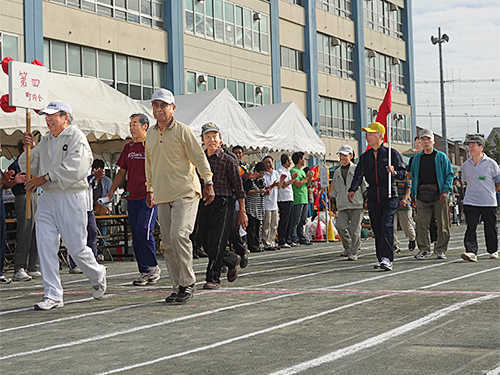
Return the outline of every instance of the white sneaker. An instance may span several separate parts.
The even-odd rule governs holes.
[[[387,271],[392,271],[393,269],[393,263],[387,258],[383,257],[380,263],[380,268]]]
[[[413,257],[416,259],[422,260],[427,258],[431,256],[431,252],[424,251],[420,251]]]
[[[282,248],[291,248],[291,246],[287,243],[284,244],[279,246]]]
[[[103,275],[103,279],[100,284],[94,285],[93,284],[93,288],[92,292],[94,299],[100,300],[105,293],[107,288],[106,273],[106,268],[102,265],[104,273]]]
[[[490,259],[498,259],[500,258],[499,256],[499,252],[497,251],[495,252],[490,254]]]
[[[444,253],[440,252],[437,254],[437,258],[440,259],[446,259],[446,255]]]
[[[20,268],[17,272],[15,272],[12,278],[12,281],[30,281],[32,278],[26,271],[24,268]]]
[[[77,266],[73,268],[71,268],[69,269],[69,273],[72,274],[81,274],[83,273],[81,269]]]
[[[149,284],[154,284],[158,282],[159,279],[160,281],[161,270],[159,266],[157,265],[158,266],[150,267],[149,266],[148,283]]]
[[[4,276],[5,275],[0,275],[0,284],[7,284],[11,283],[11,279]]]
[[[133,281],[133,285],[138,286],[144,286],[148,284],[150,273],[141,273],[139,277],[135,280]]]
[[[103,254],[98,254],[97,257],[97,261],[104,261],[105,259]]]
[[[351,261],[356,261],[358,259],[357,255],[351,254],[349,255],[348,255],[347,259]]]
[[[37,271],[31,271],[33,272],[28,271],[28,275],[29,275],[33,278],[38,278],[42,277],[42,276],[41,272]]]
[[[472,253],[462,253],[461,256],[462,259],[468,261],[473,262],[477,262],[477,258],[476,254]]]
[[[44,297],[41,302],[38,303],[33,306],[37,310],[49,310],[51,309],[63,307],[64,305],[63,301],[56,301],[46,297]]]

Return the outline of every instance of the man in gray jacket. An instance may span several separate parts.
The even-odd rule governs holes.
[[[343,256],[347,256],[348,260],[354,261],[357,260],[357,255],[361,247],[361,223],[363,216],[363,210],[364,196],[366,189],[366,183],[361,184],[360,188],[356,191],[352,204],[348,200],[348,190],[351,185],[356,167],[352,160],[354,156],[354,152],[351,146],[347,145],[340,146],[338,154],[341,164],[334,172],[331,186],[332,212],[335,213],[338,209],[337,229],[341,238],[344,249]],[[350,225],[350,234],[349,233],[349,223]]]

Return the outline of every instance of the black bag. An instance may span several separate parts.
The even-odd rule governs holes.
[[[423,202],[430,203],[435,202],[439,199],[439,195],[440,195],[438,186],[434,184],[427,184],[423,185],[420,185],[418,193],[417,199]]]

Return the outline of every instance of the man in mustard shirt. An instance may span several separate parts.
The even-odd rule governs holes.
[[[196,279],[192,266],[193,262],[192,244],[189,237],[193,230],[196,218],[199,200],[202,196],[201,184],[195,170],[195,167],[205,183],[203,191],[203,199],[206,204],[210,204],[215,196],[212,179],[212,173],[207,159],[201,147],[190,128],[174,119],[175,101],[173,94],[165,89],[160,89],[154,93],[151,100],[152,104],[153,114],[158,123],[147,132],[146,143],[146,187],[147,193],[146,202],[149,207],[158,206],[158,216],[163,243],[165,250],[165,260],[173,287],[173,293],[165,299],[167,303],[180,302],[185,302],[191,298],[193,293]]]

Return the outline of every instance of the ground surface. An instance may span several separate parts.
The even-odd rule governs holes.
[[[69,275],[66,268],[60,271],[65,290],[65,308],[36,312],[32,306],[44,296],[40,280],[0,286],[0,373],[5,374],[215,374],[388,374],[499,374],[500,367],[500,261],[491,259],[485,253],[482,229],[479,236],[480,254],[477,264],[460,260],[464,226],[453,228],[447,259],[415,260],[403,241],[404,250],[396,257],[393,272],[375,271],[374,240],[364,241],[359,261],[351,262],[340,256],[341,243],[323,243],[291,249],[250,255],[250,265],[243,270],[235,283],[222,282],[222,290],[202,291],[206,258],[195,261],[198,289],[193,299],[185,305],[168,305],[163,301],[170,291],[170,282],[162,259],[163,276],[158,285],[134,288],[130,282],[139,275],[134,262],[108,262],[108,294],[101,302],[91,299],[90,285],[83,275]]]

